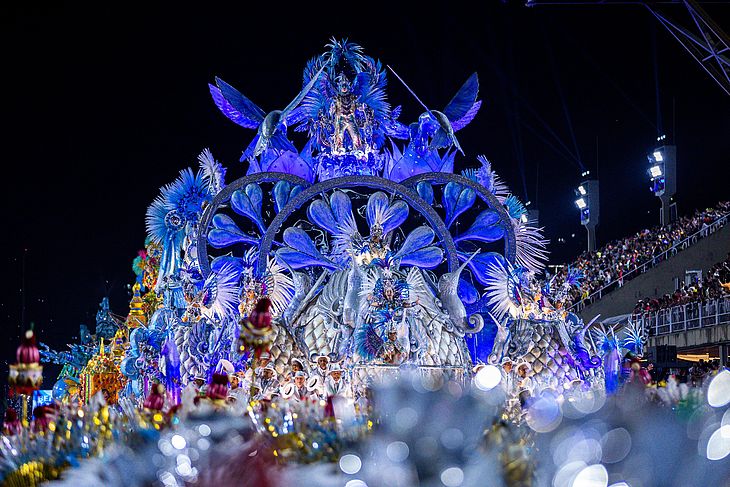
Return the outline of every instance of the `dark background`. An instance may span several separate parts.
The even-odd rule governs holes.
[[[458,135],[468,157],[460,160],[458,169],[476,165],[475,155],[484,153],[515,193],[537,207],[551,243],[552,263],[567,262],[585,247],[585,233],[572,202],[583,166],[598,174],[601,184],[602,221],[598,230],[599,245],[657,223],[659,202],[648,190],[646,155],[664,132],[678,144],[678,199],[680,215],[730,196],[726,189],[730,148],[730,99],[641,6],[526,7],[520,2],[486,1],[479,11],[469,4],[443,3],[439,9],[358,2],[329,5],[314,1],[305,9],[290,10],[279,2],[268,2],[270,11],[206,2],[205,7],[109,5],[102,1],[91,7],[2,6],[0,20],[3,72],[3,131],[0,325],[4,336],[0,360],[13,360],[21,326],[33,321],[42,341],[58,348],[71,341],[83,321],[92,329],[99,300],[109,294],[113,311],[126,316],[132,260],[145,239],[144,214],[160,186],[173,180],[181,168],[197,165],[196,156],[206,146],[229,168],[228,182],[243,174],[239,154],[254,135],[223,118],[210,99],[207,86],[216,74],[235,86],[266,110],[283,107],[298,91],[303,63],[320,52],[330,36],[345,37],[364,46],[366,53],[395,67],[425,101],[440,109],[473,71],[479,72],[483,105],[475,121]],[[389,99],[393,105],[404,104],[403,122],[411,122],[421,111],[401,86],[390,79]],[[730,5],[704,5],[719,26],[730,29]],[[681,6],[661,7],[689,27],[691,21]],[[23,259],[25,263],[25,313],[23,309]]]

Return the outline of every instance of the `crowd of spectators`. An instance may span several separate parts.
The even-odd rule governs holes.
[[[680,367],[673,367],[660,369],[654,368],[650,371],[653,381],[659,383],[663,381],[665,382],[672,378],[679,383],[686,383],[691,386],[697,387],[701,387],[706,380],[713,377],[722,369],[719,360],[712,360],[706,361],[701,358],[698,362],[695,362],[689,367],[684,366]]]
[[[698,237],[706,236],[710,229],[710,225],[719,218],[730,213],[730,202],[724,201],[719,203],[713,208],[698,210],[691,216],[684,216],[666,227],[659,226],[643,230],[632,236],[612,242],[598,250],[581,254],[571,266],[580,270],[584,273],[581,289],[572,288],[566,302],[567,307],[587,298],[600,289],[612,283],[618,287],[622,286],[625,282],[644,271],[630,272],[645,265],[647,269],[661,260],[664,253],[676,246],[683,249],[682,242],[689,237],[699,232]],[[559,286],[567,274],[567,266],[559,269],[556,281]],[[686,242],[687,247],[694,242]]]
[[[680,287],[671,294],[666,294],[657,298],[646,298],[638,302],[634,310],[634,314],[658,311],[659,310],[696,302],[704,302],[711,300],[718,299],[725,296],[730,296],[730,252],[725,260],[714,265],[707,273],[704,279],[690,284],[686,284]]]

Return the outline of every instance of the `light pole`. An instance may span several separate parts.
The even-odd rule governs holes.
[[[600,217],[599,192],[599,182],[595,179],[585,179],[578,187],[575,191],[577,198],[574,203],[580,212],[580,220],[582,225],[587,228],[588,238],[587,250],[590,252],[596,250],[596,227],[599,223]],[[589,176],[589,171],[586,171],[581,174],[584,178]]]
[[[650,177],[651,185],[650,190],[661,200],[660,222],[663,227],[673,222],[676,218],[676,211],[672,212],[672,208],[676,209],[675,203],[672,203],[672,199],[676,192],[676,147],[673,145],[661,145],[653,150],[648,156],[649,167],[647,171]],[[663,135],[656,140],[661,143],[667,138]]]

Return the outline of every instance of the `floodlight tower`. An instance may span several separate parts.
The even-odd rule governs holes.
[[[657,138],[657,142],[662,145],[657,147],[647,156],[649,164],[648,172],[652,184],[650,190],[660,199],[661,203],[660,222],[662,226],[668,225],[676,219],[676,212],[672,213],[672,199],[676,192],[676,146],[664,144],[666,136],[662,135]]]
[[[580,212],[580,220],[582,225],[586,227],[588,235],[588,240],[587,248],[588,252],[596,250],[596,228],[599,223],[600,216],[599,193],[599,183],[597,179],[585,179],[578,187],[575,191],[577,198],[574,203]],[[585,178],[589,177],[590,171],[585,171],[580,175]]]

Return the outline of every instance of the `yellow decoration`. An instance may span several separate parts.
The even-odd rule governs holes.
[[[113,339],[111,347],[111,352],[113,356],[114,362],[118,367],[124,357],[124,355],[129,346],[126,328],[120,327],[117,331]]]
[[[21,465],[4,478],[3,486],[14,487],[36,487],[46,482],[60,478],[62,472],[68,465],[61,468],[46,464],[40,461],[31,461]]]
[[[118,393],[123,387],[123,377],[115,361],[113,356],[105,354],[103,337],[100,342],[100,347],[99,354],[93,357],[82,370],[80,374],[82,392],[81,396],[85,404],[98,392],[103,391],[107,404],[116,404],[118,400]]]
[[[133,329],[142,326],[146,326],[147,322],[147,317],[144,311],[144,301],[141,296],[141,286],[139,282],[135,282],[133,286],[133,297],[130,302],[130,310],[126,321],[128,328]]]

